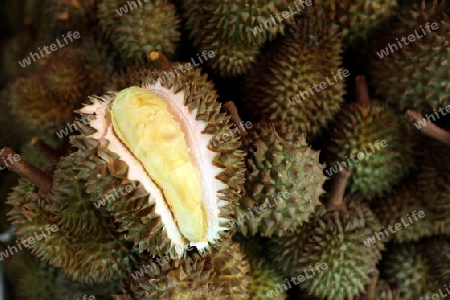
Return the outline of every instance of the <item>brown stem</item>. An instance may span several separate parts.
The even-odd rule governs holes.
[[[20,158],[20,156],[11,149],[6,147],[0,150],[0,165],[6,167],[20,176],[26,179],[37,186],[42,192],[50,192],[52,188],[53,184],[53,180],[51,176],[50,176],[33,165]]]
[[[417,126],[422,124],[417,123],[420,119],[427,123],[425,126],[420,126],[419,130],[424,134],[449,146],[450,146],[450,132],[447,131],[426,120],[421,114],[420,112],[412,110],[407,110],[405,116],[408,122]]]
[[[366,103],[371,102],[368,91],[368,87],[366,79],[364,75],[357,75],[355,79],[356,99],[357,103]]]
[[[245,137],[248,133],[242,123],[242,121],[239,115],[238,110],[236,106],[233,101],[227,101],[223,106],[226,111],[231,115],[231,119],[234,124],[239,128],[239,130],[241,137]]]
[[[156,69],[165,70],[170,68],[171,64],[171,63],[165,55],[161,52],[157,52],[153,51],[154,52],[149,53],[148,57],[153,64]]]
[[[60,157],[57,151],[44,142],[38,138],[37,139],[36,137],[32,139],[31,143],[44,157],[50,161],[54,162],[59,161]]]
[[[335,176],[332,188],[326,205],[328,209],[345,209],[346,207],[344,201],[344,196],[347,183],[351,173],[348,169],[345,169],[339,166],[339,173]]]
[[[369,282],[366,293],[365,298],[365,300],[376,300],[377,298],[376,288],[379,275],[379,273],[378,269],[375,269],[374,271],[369,274],[370,281]]]

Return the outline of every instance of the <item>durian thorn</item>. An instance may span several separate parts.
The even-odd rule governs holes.
[[[444,144],[450,147],[450,132],[447,131],[430,122],[427,122],[423,117],[420,112],[412,110],[407,110],[405,116],[408,122],[409,122],[417,127],[417,122],[422,119],[427,124],[424,126],[420,126],[419,131],[420,129],[421,133],[427,136],[439,141]]]
[[[356,101],[359,103],[366,103],[371,102],[368,91],[368,87],[366,79],[364,75],[359,75],[355,77],[355,81]]]
[[[157,52],[153,51],[148,54],[149,61],[150,60],[153,64],[153,66],[157,69],[163,70],[171,68],[170,67],[171,63],[168,59],[162,52]]]
[[[53,182],[53,178],[38,168],[21,158],[16,161],[14,159],[12,164],[10,158],[17,154],[10,148],[5,147],[0,150],[0,165],[7,167],[7,168],[35,185],[39,188],[41,192],[49,192],[52,190]]]
[[[370,280],[366,291],[365,300],[376,300],[377,298],[376,288],[378,279],[379,277],[379,273],[378,269],[375,268],[369,275],[369,278]]]
[[[245,137],[248,133],[245,128],[241,119],[239,115],[238,110],[236,106],[233,101],[227,101],[223,106],[226,111],[231,115],[231,119],[234,124],[239,128],[239,132],[241,137]]]
[[[44,142],[35,136],[33,139],[32,137],[31,143],[46,159],[53,162],[57,162],[60,158],[60,156],[57,151]]]
[[[346,207],[344,201],[344,197],[345,191],[349,177],[350,177],[351,173],[349,169],[345,169],[340,166],[339,171],[335,176],[332,188],[329,195],[326,205],[328,209],[345,209]]]

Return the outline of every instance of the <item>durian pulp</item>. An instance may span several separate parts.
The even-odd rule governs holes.
[[[118,137],[130,150],[142,164],[149,176],[162,190],[165,199],[176,221],[180,231],[186,239],[192,242],[198,242],[205,241],[205,235],[207,228],[207,222],[202,201],[201,180],[200,172],[193,164],[190,157],[189,150],[180,125],[172,116],[165,102],[152,93],[138,87],[130,87],[118,93],[114,100],[111,111],[111,122],[115,133]]]

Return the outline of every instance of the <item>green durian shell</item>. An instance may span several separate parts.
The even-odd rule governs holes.
[[[437,235],[425,240],[426,245],[427,245],[424,249],[425,256],[430,263],[430,273],[434,276],[441,286],[448,284],[450,280],[450,270],[449,266],[450,262],[450,240],[448,235]]]
[[[246,161],[247,171],[245,186],[245,192],[236,208],[235,223],[239,232],[245,235],[254,235],[258,233],[266,237],[284,235],[288,230],[293,231],[303,223],[308,221],[316,206],[321,205],[319,198],[324,192],[322,186],[326,178],[323,174],[323,166],[319,162],[319,152],[312,150],[306,142],[304,135],[300,133],[292,126],[288,126],[283,123],[258,123],[253,125],[248,134],[243,140],[243,148],[247,151]]]
[[[377,300],[406,300],[405,298],[401,297],[400,292],[400,291],[396,289],[392,289],[387,283],[387,282],[381,279],[377,280],[376,290],[376,294]],[[356,300],[364,300],[368,299],[365,294],[361,295],[358,299],[357,297]]]
[[[273,261],[273,265],[286,277],[303,275],[305,271],[310,275],[307,279],[305,274],[304,281],[299,283],[299,287],[315,297],[342,300],[357,296],[362,292],[369,279],[368,275],[375,267],[381,256],[380,251],[384,249],[384,244],[380,242],[367,246],[363,243],[375,232],[381,229],[379,222],[375,217],[366,204],[350,199],[345,199],[346,209],[337,209],[329,210],[324,206],[318,206],[310,221],[300,228],[299,232],[277,238],[269,239],[267,249],[269,256]],[[326,264],[326,269],[315,270],[315,275],[311,274],[311,269],[318,265]]]

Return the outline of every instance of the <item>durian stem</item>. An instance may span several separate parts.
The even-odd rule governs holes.
[[[34,137],[31,142],[34,147],[48,160],[53,162],[57,162],[60,158],[56,150],[51,147],[47,144],[38,138]]]
[[[12,149],[6,147],[0,150],[0,165],[6,167],[10,170],[34,184],[43,192],[49,192],[52,190],[53,182],[53,178],[38,168],[22,159],[17,160],[13,159],[16,154]]]
[[[348,180],[351,174],[350,170],[340,167],[338,174],[336,174],[331,191],[330,192],[329,197],[326,204],[328,209],[345,209],[346,207],[344,201],[344,195]]]
[[[424,126],[420,126],[419,130],[424,134],[449,146],[450,146],[450,132],[443,129],[430,122],[429,123],[422,116],[420,112],[412,110],[407,110],[405,116],[408,121],[418,127],[418,121],[423,119],[424,121],[428,123]]]
[[[357,75],[355,79],[356,99],[357,103],[364,103],[371,102],[368,91],[368,87],[366,79],[364,75]]]
[[[157,52],[153,51],[148,56],[150,60],[151,61],[152,61],[156,69],[164,70],[169,69],[171,64],[167,57],[161,52]]]
[[[377,299],[376,288],[379,275],[379,273],[378,269],[375,269],[374,271],[369,274],[370,281],[369,282],[365,297],[365,300],[375,300]]]
[[[231,115],[231,119],[234,124],[239,128],[240,135],[241,137],[245,137],[248,133],[245,128],[241,119],[239,115],[238,110],[236,106],[233,101],[227,101],[223,106],[226,111]]]

